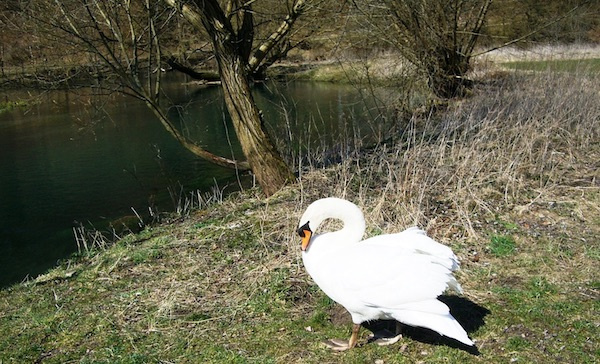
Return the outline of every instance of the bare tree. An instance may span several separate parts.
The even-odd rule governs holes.
[[[254,101],[250,87],[250,74],[255,74],[279,56],[285,47],[285,41],[293,25],[305,8],[305,0],[296,0],[289,8],[281,24],[254,49],[254,36],[256,29],[254,22],[253,1],[245,2],[237,0],[228,1],[223,8],[216,0],[199,1],[159,0],[46,0],[33,10],[37,21],[48,28],[47,37],[54,37],[59,44],[83,51],[94,65],[103,64],[104,85],[112,83],[117,90],[143,100],[170,134],[188,149],[198,156],[223,166],[252,170],[266,195],[270,195],[295,178],[291,170],[279,154],[263,126],[262,116]],[[186,138],[169,118],[162,104],[161,91],[161,68],[165,61],[161,42],[173,20],[180,13],[192,26],[193,30],[209,37],[218,68],[227,108],[246,159],[241,162],[215,155]]]
[[[196,155],[221,166],[244,169],[250,168],[246,162],[239,162],[213,154],[188,139],[175,125],[161,105],[162,57],[160,41],[160,33],[174,14],[169,8],[157,6],[156,0],[130,1],[106,0],[80,0],[64,1],[54,0],[47,2],[41,2],[38,7],[32,9],[32,15],[39,23],[46,26],[46,36],[70,51],[68,62],[77,63],[87,63],[100,69],[95,70],[103,79],[102,84],[106,89],[116,90],[142,100],[152,111],[167,131],[186,148]]]
[[[304,16],[308,21],[304,21],[301,26],[303,31],[301,36],[292,30],[298,27],[298,20],[309,9],[313,12],[334,8],[330,6],[323,6],[323,0],[292,0],[288,1],[268,0],[253,1],[227,0],[229,1],[214,2],[223,13],[229,29],[235,37],[241,58],[246,65],[249,77],[254,80],[261,80],[265,78],[267,69],[275,62],[285,57],[287,53],[314,33],[319,26],[306,27],[312,18]],[[177,9],[185,16],[199,33],[208,34],[204,25],[198,23],[201,14],[205,8],[205,1],[164,0],[164,2]],[[213,76],[207,72],[198,72],[192,67],[181,63],[175,56],[168,60],[171,66],[196,78],[212,80]]]
[[[305,0],[297,0],[290,9],[290,12],[281,25],[270,37],[252,53],[252,48],[254,37],[254,20],[252,8],[253,1],[245,2],[234,0],[227,2],[225,9],[215,0],[198,0],[187,2],[175,0],[163,0],[169,5],[176,9],[199,31],[205,31],[210,37],[218,67],[226,104],[243,151],[256,177],[266,194],[272,194],[293,178],[293,174],[276,150],[263,126],[262,116],[250,92],[250,73],[256,71],[275,47],[280,44],[304,9]]]

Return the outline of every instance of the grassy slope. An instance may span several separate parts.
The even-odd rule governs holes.
[[[266,201],[250,191],[237,194],[182,221],[174,221],[128,237],[107,250],[74,259],[31,282],[0,291],[0,363],[45,362],[113,362],[132,363],[161,362],[386,362],[462,362],[467,363],[514,362],[595,362],[599,352],[600,194],[599,177],[600,143],[600,106],[597,99],[599,81],[588,75],[533,75],[504,77],[484,83],[473,98],[454,103],[440,120],[422,119],[401,127],[405,131],[393,146],[380,146],[355,158],[344,157],[344,163],[323,169],[307,169],[299,185],[291,186]],[[318,343],[326,337],[349,337],[349,317],[314,286],[301,265],[295,227],[304,207],[313,199],[329,195],[341,196],[355,201],[365,209],[369,235],[396,231],[416,223],[426,228],[432,236],[453,248],[463,262],[458,277],[465,290],[464,300],[453,300],[467,308],[460,316],[482,353],[478,357],[420,331],[409,332],[401,342],[388,348],[368,344],[344,353],[332,353]],[[363,329],[360,343],[365,343],[367,332]]]

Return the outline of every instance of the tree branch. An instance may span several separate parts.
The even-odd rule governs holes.
[[[554,24],[566,18],[581,7],[591,2],[591,0],[588,0],[581,3],[574,7],[562,16],[557,18],[550,22],[520,37],[507,42],[500,45],[486,50],[476,54],[472,55],[472,57],[476,57],[493,51],[499,49],[507,47],[511,45],[519,42],[533,35]]]
[[[170,57],[165,60],[167,64],[175,70],[183,73],[195,79],[200,80],[205,80],[209,82],[215,82],[220,81],[220,77],[218,73],[212,72],[206,71],[208,72],[200,72],[178,62],[175,57]]]
[[[290,10],[290,12],[276,31],[263,43],[262,43],[254,53],[248,62],[250,72],[252,73],[257,70],[261,63],[272,49],[277,44],[289,33],[293,25],[306,9],[306,0],[298,0]]]

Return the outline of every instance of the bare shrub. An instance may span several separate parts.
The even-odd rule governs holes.
[[[415,66],[416,71],[426,78],[431,91],[440,98],[451,98],[464,95],[465,91],[470,88],[472,82],[464,77],[471,68],[472,55],[481,33],[491,2],[490,0],[457,1],[451,2],[441,0],[429,1],[386,0],[382,3],[369,1],[354,3],[361,15],[358,19],[364,23],[366,28],[374,29],[374,36],[380,38],[400,53],[402,57]]]

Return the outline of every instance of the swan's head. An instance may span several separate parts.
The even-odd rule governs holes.
[[[307,208],[300,220],[299,226],[297,230],[298,235],[302,238],[301,245],[302,251],[306,251],[309,245],[315,231],[324,220],[331,216],[332,207],[333,208],[337,201],[346,201],[335,198],[326,198],[317,200],[311,203]]]
[[[301,247],[302,251],[306,251],[316,230],[323,221],[329,218],[340,219],[346,224],[352,225],[358,229],[361,236],[364,232],[364,219],[362,213],[356,205],[348,201],[341,199],[331,197],[317,200],[310,204],[302,216],[298,226],[297,232],[302,239]]]

